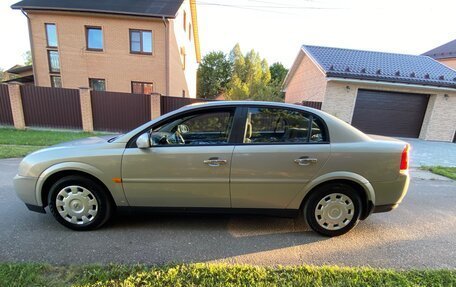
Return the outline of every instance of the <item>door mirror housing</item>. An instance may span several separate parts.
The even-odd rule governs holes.
[[[139,136],[136,141],[136,144],[138,148],[143,149],[150,148],[151,146],[150,140],[150,136],[148,132]]]

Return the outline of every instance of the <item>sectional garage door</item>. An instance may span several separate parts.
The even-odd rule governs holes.
[[[374,134],[390,136],[418,138],[419,135],[430,95],[403,93],[390,92],[367,90],[359,90],[357,97],[352,121],[352,125],[364,132],[370,134]]]

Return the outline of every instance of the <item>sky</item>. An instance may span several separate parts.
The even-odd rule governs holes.
[[[456,38],[456,27],[454,15],[456,8],[456,0],[279,0],[197,0],[200,41],[203,56],[210,51],[220,50],[228,53],[235,44],[239,43],[244,53],[253,48],[271,64],[279,61],[289,68],[298,52],[302,44],[413,54],[420,54]],[[16,0],[0,0],[0,24],[2,36],[0,47],[0,67],[4,69],[23,62],[23,55],[29,48],[28,28],[25,16],[20,11],[9,9]]]

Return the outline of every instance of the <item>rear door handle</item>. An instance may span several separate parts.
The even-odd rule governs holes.
[[[203,161],[203,163],[209,165],[207,166],[216,167],[227,164],[227,160],[223,159],[215,158],[210,158],[208,159]]]
[[[294,160],[295,163],[301,166],[306,166],[308,165],[317,163],[318,159],[314,158],[309,158],[308,156],[304,156]]]

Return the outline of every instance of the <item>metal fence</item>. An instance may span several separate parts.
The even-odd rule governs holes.
[[[91,98],[94,130],[101,131],[125,132],[137,127],[151,119],[151,95],[111,92],[91,91]]]
[[[299,105],[305,106],[313,108],[320,110],[321,110],[322,104],[322,102],[312,101],[304,101],[300,103],[296,103]]]
[[[186,98],[179,97],[165,96],[161,96],[160,102],[161,104],[161,113],[162,115],[190,104],[211,101],[209,100],[204,99]]]
[[[31,86],[21,86],[21,96],[25,122],[26,126],[33,127],[46,127],[53,128],[76,129],[81,129],[82,125],[81,110],[80,106],[79,93],[77,89],[69,89],[57,88],[41,87]]]
[[[8,85],[0,84],[0,125],[13,125],[13,117],[12,113],[11,106],[8,89]]]

